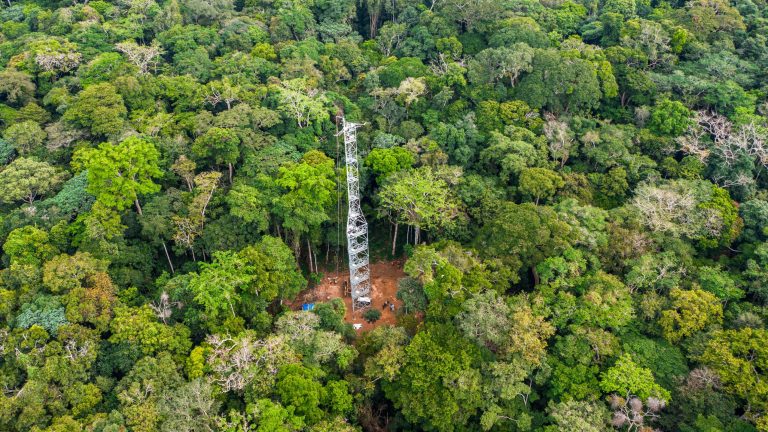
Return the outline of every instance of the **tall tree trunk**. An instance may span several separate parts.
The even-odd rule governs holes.
[[[396,246],[397,242],[398,230],[399,224],[397,223],[395,223],[394,234],[392,244],[392,255],[394,258],[396,251]]]
[[[406,244],[409,244],[410,240],[410,233],[411,229],[410,225],[407,225],[406,228],[406,238],[405,240]]]
[[[312,274],[313,270],[312,253],[311,244],[308,236],[307,241],[307,255],[309,267],[309,270]]]
[[[141,206],[138,199],[136,199],[135,202],[135,206],[137,211],[140,216],[143,216],[143,214]]]
[[[420,241],[420,228],[421,227],[417,226],[415,227],[414,228],[414,245],[418,245]]]
[[[175,271],[171,260],[169,254],[168,250],[164,241],[161,241],[169,266],[171,270],[172,274],[176,272]]]
[[[232,184],[233,180],[233,165],[232,163],[228,163],[228,176],[230,185]]]

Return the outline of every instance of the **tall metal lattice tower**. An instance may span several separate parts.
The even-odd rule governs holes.
[[[342,131],[344,142],[348,199],[348,217],[346,230],[348,249],[348,259],[350,275],[350,288],[353,311],[370,306],[371,302],[370,296],[371,288],[368,239],[368,229],[367,222],[360,206],[359,176],[357,150],[356,130],[361,124],[348,122],[342,117]]]

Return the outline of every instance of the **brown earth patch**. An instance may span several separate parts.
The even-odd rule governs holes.
[[[316,286],[303,291],[288,305],[294,310],[301,310],[302,304],[307,303],[323,303],[335,298],[343,298],[347,310],[345,321],[351,324],[362,324],[362,328],[358,332],[366,331],[382,325],[395,325],[397,312],[402,305],[401,301],[396,298],[399,280],[406,276],[403,270],[404,260],[399,260],[378,262],[371,265],[371,274],[372,286],[371,295],[372,303],[371,308],[376,308],[382,312],[381,318],[372,324],[364,320],[362,315],[366,309],[352,311],[351,298],[349,293],[343,293],[343,282],[348,281],[349,275],[348,271],[338,272],[326,272],[321,282]],[[383,308],[386,301],[395,303],[395,312],[391,311],[389,307]]]

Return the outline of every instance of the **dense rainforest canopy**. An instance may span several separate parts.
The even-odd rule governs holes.
[[[768,1],[752,0],[2,0],[0,16],[0,430],[11,432],[210,432],[607,431],[754,432],[768,429]],[[399,281],[397,323],[355,332],[341,298],[317,304],[313,311],[294,311],[295,297],[344,261],[346,206],[343,150],[337,137],[337,115],[366,125],[359,129],[361,191],[375,260],[404,259],[406,276]]]

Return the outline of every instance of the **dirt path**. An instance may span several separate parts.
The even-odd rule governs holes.
[[[334,272],[326,273],[322,281],[318,286],[301,292],[295,301],[291,303],[290,307],[295,310],[300,310],[303,303],[324,302],[334,298],[343,298],[347,310],[345,321],[351,324],[362,324],[362,329],[357,332],[366,331],[378,326],[396,323],[396,314],[402,303],[396,297],[399,280],[405,276],[402,260],[378,262],[371,265],[372,291],[371,289],[372,307],[382,311],[382,317],[372,325],[362,318],[363,311],[359,310],[352,313],[351,296],[344,294],[342,284],[350,277],[347,271],[338,273]],[[395,305],[395,312],[390,311],[389,307],[383,308],[385,301],[393,301]]]

